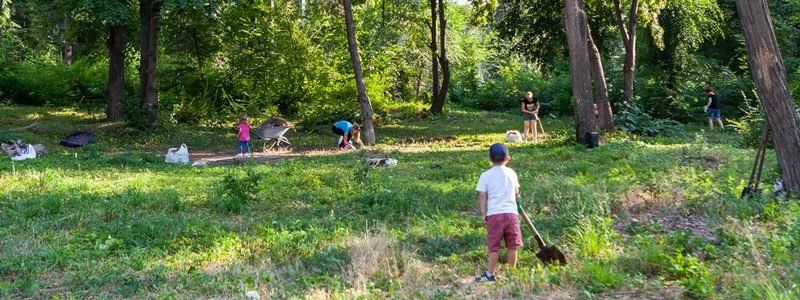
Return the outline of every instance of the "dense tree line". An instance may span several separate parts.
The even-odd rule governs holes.
[[[356,118],[360,113],[356,106],[341,106],[338,101],[358,99],[356,86],[348,83],[355,76],[349,58],[342,2],[273,0],[235,2],[207,0],[175,1],[3,0],[3,54],[2,99],[19,103],[105,105],[111,119],[127,116],[144,116],[134,107],[157,98],[164,121],[207,122],[244,109],[262,114],[282,114],[304,119]],[[472,5],[434,1],[397,1],[373,0],[353,2],[354,29],[362,54],[366,89],[375,107],[376,119],[397,111],[411,112],[412,102],[423,101],[436,112],[446,99],[481,108],[510,109],[525,90],[533,90],[557,114],[571,114],[572,109],[566,37],[562,20],[563,2],[534,0],[472,1]],[[632,101],[652,116],[687,122],[703,117],[695,113],[705,84],[717,85],[723,99],[736,109],[756,98],[746,62],[744,39],[733,0],[629,0],[609,1],[585,0],[590,43],[592,68],[594,101],[601,105],[601,125],[610,129],[612,106]],[[778,41],[784,54],[791,90],[797,92],[799,5],[791,1],[771,1]],[[157,62],[157,89],[140,87],[142,58]],[[57,88],[36,82],[60,80]],[[153,42],[156,52],[141,56]],[[147,22],[149,10],[155,18]],[[609,105],[604,105],[607,92]]]
[[[667,118],[685,123],[702,119],[703,88],[714,85],[725,103],[729,117],[742,117],[746,112],[776,114],[766,101],[782,101],[783,119],[793,116],[791,94],[800,92],[800,3],[793,1],[763,1],[769,24],[749,33],[739,0],[565,0],[471,0],[470,4],[444,0],[361,0],[261,0],[239,1],[199,0],[55,0],[0,0],[0,100],[24,104],[80,105],[89,109],[103,107],[109,120],[127,119],[134,126],[153,127],[162,122],[219,124],[244,111],[256,116],[285,115],[311,124],[343,119],[363,120],[369,129],[372,122],[427,110],[441,114],[447,101],[483,109],[510,110],[526,90],[532,90],[545,104],[550,113],[575,116],[578,141],[587,131],[614,131],[615,114],[644,114],[646,118]],[[780,55],[786,88],[776,93],[760,81],[762,70],[755,67],[753,38],[773,31],[775,43],[768,48]],[[367,129],[366,140],[374,142],[374,135]],[[748,109],[758,105],[758,98],[766,110]]]

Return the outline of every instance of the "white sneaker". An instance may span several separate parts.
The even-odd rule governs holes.
[[[242,158],[242,154],[240,153],[236,155],[235,158],[235,159],[239,159]]]

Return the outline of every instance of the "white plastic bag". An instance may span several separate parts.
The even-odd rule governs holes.
[[[172,148],[168,149],[165,161],[166,163],[179,164],[189,164],[189,154],[187,146],[185,144],[181,144],[180,148]]]
[[[25,155],[27,159],[33,159],[37,157],[37,154],[35,149],[33,145],[32,144],[28,144],[27,146],[27,150]]]
[[[12,161],[21,161],[29,159],[33,159],[37,157],[36,152],[36,151],[33,145],[29,144],[28,143],[27,148],[25,148],[21,153],[16,156],[12,157]]]
[[[392,167],[397,165],[398,161],[399,160],[395,159],[389,158],[384,161],[384,166],[388,167]]]
[[[522,138],[520,132],[515,130],[511,130],[506,132],[506,142],[520,142]]]

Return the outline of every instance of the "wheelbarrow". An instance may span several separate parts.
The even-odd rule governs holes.
[[[254,133],[257,139],[264,141],[263,146],[263,152],[270,151],[275,148],[279,148],[283,146],[290,146],[291,144],[289,140],[284,136],[288,130],[292,128],[291,126],[279,126],[277,127],[260,127],[255,130]],[[269,144],[269,147],[266,146]]]

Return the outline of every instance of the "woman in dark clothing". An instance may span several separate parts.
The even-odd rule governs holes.
[[[538,123],[538,113],[540,106],[539,100],[534,97],[533,96],[532,92],[527,92],[525,97],[520,101],[521,109],[523,116],[524,125],[523,136],[526,141],[528,140],[528,136],[531,132],[533,135],[534,141],[538,141],[537,121]]]
[[[714,121],[716,121],[720,128],[720,129],[724,129],[724,126],[721,120],[721,106],[719,100],[712,87],[708,86],[706,90],[707,94],[707,104],[704,108],[708,115],[708,121],[709,127],[712,131],[714,128]]]

